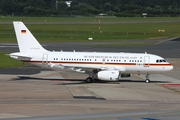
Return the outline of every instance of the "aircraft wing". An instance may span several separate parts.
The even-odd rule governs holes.
[[[121,66],[123,67],[111,67],[103,65],[101,66],[86,66],[72,65],[60,64],[56,65],[58,64],[49,63],[49,67],[56,69],[67,69],[78,72],[83,73],[85,73],[89,71],[90,72],[93,70],[102,70],[106,71],[115,70],[122,72],[125,72],[126,71],[125,67]]]

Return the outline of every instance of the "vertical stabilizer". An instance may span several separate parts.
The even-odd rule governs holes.
[[[46,51],[39,43],[36,39],[24,24],[23,22],[17,21],[18,22],[13,22],[14,27],[15,31],[18,44],[20,52],[36,51]]]

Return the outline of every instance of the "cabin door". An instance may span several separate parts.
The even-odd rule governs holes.
[[[149,56],[145,56],[144,59],[144,67],[149,67],[150,56],[149,58]]]
[[[44,53],[42,57],[42,64],[48,64],[48,54],[46,53]]]

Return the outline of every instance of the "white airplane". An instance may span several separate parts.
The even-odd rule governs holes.
[[[19,48],[19,52],[11,53],[10,56],[11,57],[21,61],[31,63],[40,66],[54,69],[55,70],[63,69],[68,70],[76,71],[76,72],[89,74],[89,77],[86,78],[86,82],[89,83],[96,79],[107,81],[116,81],[120,80],[121,77],[130,77],[132,73],[133,74],[145,74],[146,80],[144,81],[148,83],[150,82],[149,77],[150,74],[155,74],[164,72],[169,71],[173,69],[173,65],[167,62],[161,57],[156,55],[144,53],[115,53],[93,52],[65,52],[61,51],[57,52],[53,51],[49,51],[43,48],[28,29],[24,24],[23,22],[17,21],[18,22],[13,22],[14,27]]]

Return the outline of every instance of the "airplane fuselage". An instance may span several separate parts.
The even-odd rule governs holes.
[[[161,57],[156,55],[143,53],[110,53],[90,52],[42,52],[36,53],[38,52],[34,53],[25,53],[28,55],[32,57],[34,59],[29,60],[23,59],[21,59],[22,61],[27,62],[38,65],[44,67],[51,67],[50,64],[52,65],[52,69],[54,65],[56,65],[65,66],[71,68],[87,68],[100,69],[102,70],[107,68],[111,70],[119,70],[124,72],[122,73],[138,73],[136,74],[145,73],[160,73],[171,70],[173,68],[171,64],[167,62]]]

